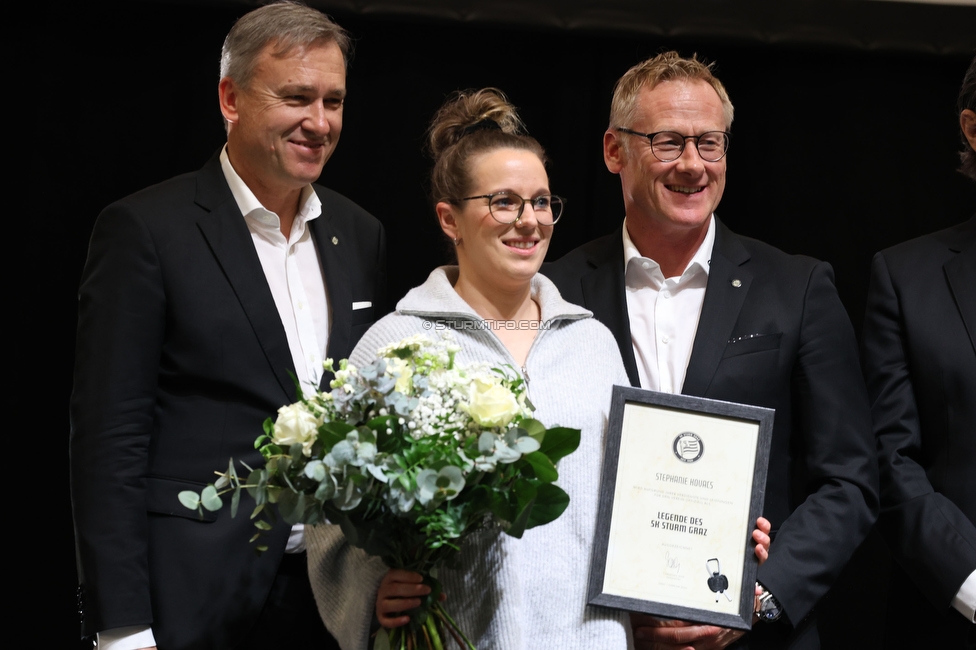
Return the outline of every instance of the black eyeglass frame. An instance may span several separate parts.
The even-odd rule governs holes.
[[[704,162],[720,162],[727,154],[731,145],[732,133],[725,131],[708,131],[696,136],[694,135],[684,135],[675,131],[668,130],[651,133],[643,133],[622,127],[615,127],[614,130],[647,139],[653,154],[660,162],[672,162],[680,158],[685,149],[687,140],[692,138],[695,142],[695,147],[698,154]],[[655,150],[653,142],[653,138],[663,133],[673,133],[682,139],[682,145],[675,157],[667,160],[661,158]],[[700,139],[704,136],[716,133],[720,133],[724,135],[725,139],[725,146],[723,154],[718,158],[713,160],[706,158],[702,154],[699,148]]]
[[[554,216],[552,222],[547,224],[540,221],[540,225],[550,226],[556,224],[562,216],[565,210],[567,199],[553,194],[545,194],[531,199],[527,199],[517,194],[507,191],[501,191],[482,195],[466,197],[457,199],[458,202],[479,199],[488,199],[489,212],[493,219],[500,224],[507,225],[518,222],[523,214],[526,203],[535,201],[539,199],[549,197],[551,206],[553,199],[557,199],[562,206],[558,215]],[[491,207],[492,200],[496,197],[502,195],[519,199],[521,202],[516,217],[510,221],[503,221],[497,217]]]

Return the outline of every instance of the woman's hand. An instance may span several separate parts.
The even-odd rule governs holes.
[[[754,550],[761,566],[768,557],[770,542],[769,534],[771,530],[771,523],[763,517],[759,517],[756,523],[757,529],[753,531],[752,538],[757,544]]]
[[[410,621],[410,616],[402,613],[420,607],[422,598],[431,592],[431,588],[422,582],[423,578],[420,574],[410,571],[399,569],[390,569],[384,577],[377,593],[375,612],[381,626],[390,629],[405,625]]]

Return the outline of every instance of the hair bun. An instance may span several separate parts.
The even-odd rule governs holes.
[[[431,155],[436,159],[440,157],[444,151],[472,133],[488,130],[496,130],[513,135],[520,135],[524,133],[524,126],[515,109],[503,92],[495,87],[476,90],[471,89],[455,92],[436,113],[429,128],[429,147]]]

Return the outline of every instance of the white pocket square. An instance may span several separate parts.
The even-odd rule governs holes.
[[[369,301],[358,301],[352,303],[352,310],[358,310],[368,308],[372,306],[372,303]]]

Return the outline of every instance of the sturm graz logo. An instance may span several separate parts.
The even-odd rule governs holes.
[[[677,459],[686,463],[693,463],[701,458],[704,450],[704,446],[700,437],[694,433],[690,432],[682,432],[674,439],[673,446],[673,451]]]

